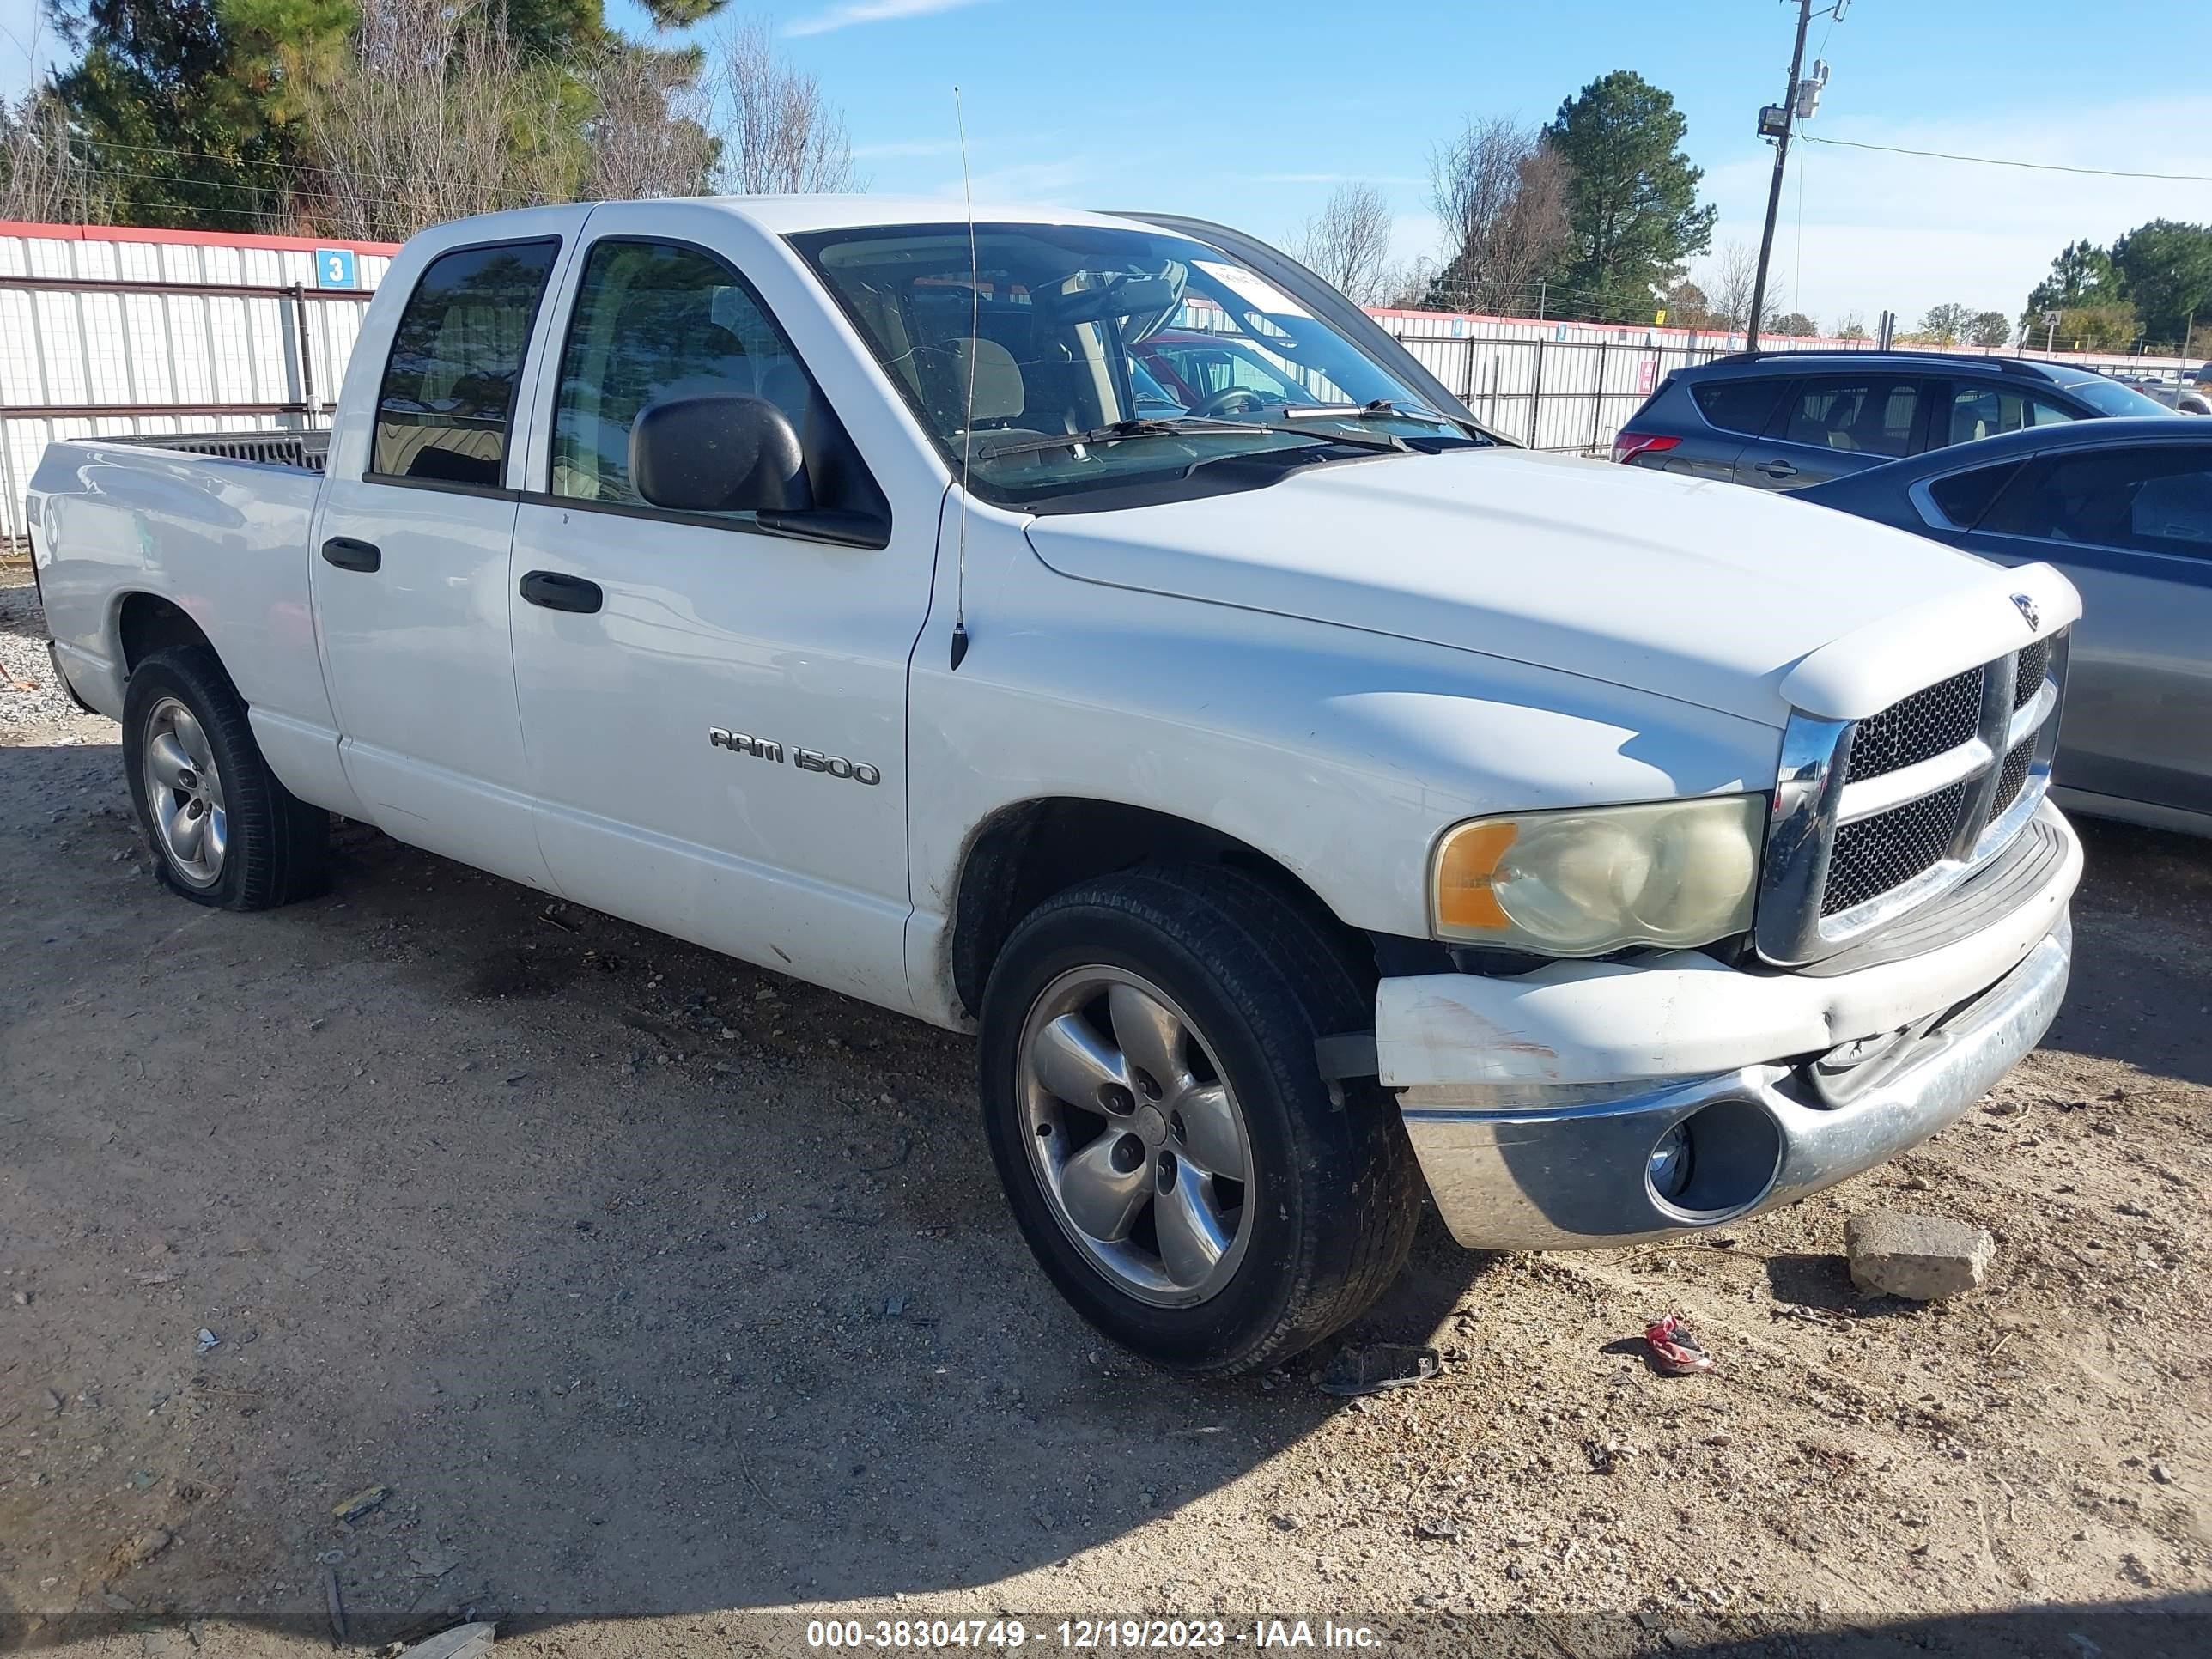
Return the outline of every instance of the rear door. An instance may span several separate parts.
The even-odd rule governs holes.
[[[1728,482],[1735,481],[1744,447],[1766,431],[1791,383],[1786,376],[1757,375],[1692,382],[1687,388],[1688,411],[1671,398],[1673,419],[1661,425],[1660,431],[1677,427],[1680,441],[1656,461],[1662,470]],[[1631,428],[1643,429],[1632,420]]]
[[[1797,380],[1763,436],[1746,445],[1737,462],[1736,481],[1761,488],[1792,490],[1913,453],[1921,447],[1930,399],[1929,382],[1920,375],[1888,369],[1842,370],[1808,373]]]
[[[359,344],[376,378],[373,396],[348,398],[362,418],[337,435],[316,531],[311,585],[327,681],[343,735],[340,753],[350,783],[380,828],[399,838],[534,885],[550,885],[529,811],[508,633],[508,564],[517,500],[507,480],[527,352],[574,210],[547,210],[544,233],[460,244],[436,252],[422,269],[391,335]]]
[[[887,545],[856,545],[766,531],[750,513],[676,514],[644,502],[629,476],[629,431],[641,409],[671,396],[741,396],[775,403],[803,432],[818,493],[825,445],[864,469],[812,369],[736,256],[742,232],[727,216],[652,204],[597,208],[559,314],[514,545],[514,658],[540,843],[560,890],[575,899],[717,950],[894,1006],[906,1002],[902,940],[909,905],[906,845],[905,687],[908,657],[929,607],[939,495],[890,520]]]
[[[2056,781],[2077,790],[2195,813],[2212,813],[2212,441],[2102,446],[2045,456],[2022,466],[1960,543],[1970,550],[2009,564],[2045,560],[2062,568],[2082,592],[2084,614],[2075,632]]]

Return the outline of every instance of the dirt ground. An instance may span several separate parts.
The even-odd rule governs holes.
[[[1353,1403],[1317,1392],[1318,1352],[1267,1378],[1205,1385],[1156,1375],[1095,1339],[1047,1288],[1006,1215],[981,1139],[965,1041],[546,899],[348,825],[331,895],[268,915],[204,912],[159,891],[129,812],[113,727],[57,699],[21,575],[0,598],[0,1643],[100,1655],[327,1651],[326,1571],[359,1646],[477,1616],[501,1621],[500,1651],[574,1656],[805,1650],[805,1617],[1020,1619],[1035,1632],[1085,1616],[1223,1618],[1233,1648],[1261,1615],[1369,1626],[1385,1646],[1482,1654],[2051,1652],[2073,1658],[2212,1651],[2212,846],[2096,826],[2071,999],[2047,1045],[1972,1115],[1915,1154],[1811,1202],[1695,1243],[1603,1255],[1470,1255],[1429,1224],[1409,1273],[1352,1340],[1433,1340],[1446,1360],[1433,1382]],[[1840,1259],[1846,1217],[1886,1206],[1966,1218],[2000,1240],[1987,1290],[1936,1308],[1861,1298]],[[1632,1340],[1666,1310],[1680,1310],[1718,1359],[1710,1377],[1656,1376]],[[385,1495],[349,1522],[332,1509],[372,1487]]]

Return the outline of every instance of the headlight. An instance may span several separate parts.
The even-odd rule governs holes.
[[[1431,877],[1431,919],[1437,938],[1565,957],[1592,957],[1635,945],[1689,948],[1746,930],[1752,920],[1765,799],[1745,795],[1635,805],[1534,812],[1470,821],[1449,830],[1438,846]]]

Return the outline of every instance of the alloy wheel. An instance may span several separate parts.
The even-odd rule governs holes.
[[[1252,1231],[1252,1161],[1249,1133],[1232,1089],[1189,1017],[1158,986],[1127,969],[1097,964],[1062,973],[1037,998],[1024,1023],[1018,1052],[1018,1083],[1031,1164],[1062,1231],[1121,1291],[1156,1306],[1187,1306],[1215,1296],[1233,1277]]]
[[[147,799],[156,836],[177,877],[195,888],[209,888],[220,881],[227,850],[228,817],[222,782],[204,729],[189,708],[175,697],[163,697],[148,715],[143,754]]]

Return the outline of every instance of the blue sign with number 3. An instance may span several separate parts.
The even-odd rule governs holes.
[[[353,289],[357,287],[356,257],[353,250],[319,248],[315,254],[318,288]]]

